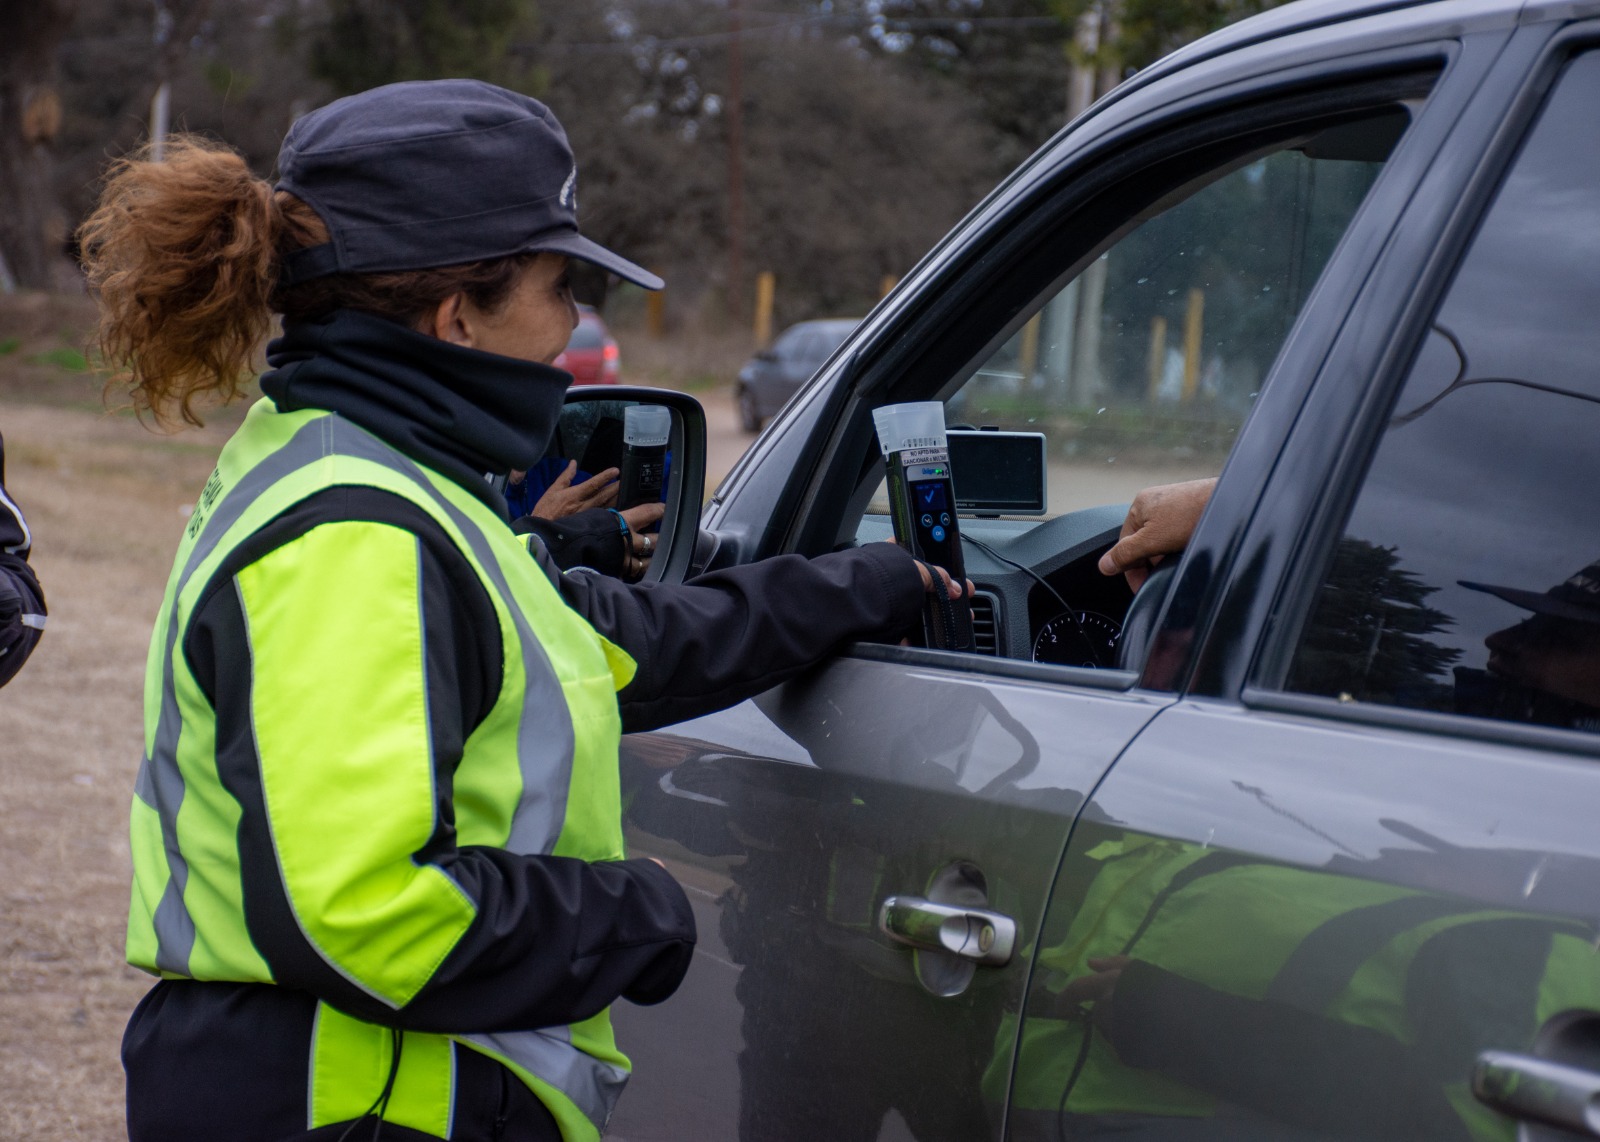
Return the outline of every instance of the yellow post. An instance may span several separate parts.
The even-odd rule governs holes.
[[[884,275],[880,282],[880,300],[888,295],[895,287],[898,283],[899,279],[896,275]]]
[[[757,348],[765,348],[770,341],[772,330],[772,315],[775,292],[775,274],[770,271],[764,271],[758,274],[754,326],[754,335]]]
[[[659,340],[665,336],[665,304],[664,290],[648,291],[646,297],[646,308],[647,330],[650,337]]]
[[[1184,372],[1182,392],[1182,402],[1189,403],[1197,393],[1200,376],[1204,305],[1205,294],[1201,288],[1191,288],[1188,294],[1188,303],[1185,321],[1184,346]]]
[[[1147,367],[1148,377],[1148,387],[1147,400],[1152,405],[1158,402],[1161,383],[1165,370],[1166,344],[1168,323],[1164,316],[1156,316],[1151,319],[1150,341]]]
[[[1031,386],[1037,371],[1038,356],[1042,315],[1036,314],[1023,326],[1021,343],[1019,347],[1019,368],[1024,386]]]

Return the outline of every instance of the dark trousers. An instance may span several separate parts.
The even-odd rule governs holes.
[[[138,1004],[123,1037],[122,1056],[127,1078],[127,1117],[130,1142],[372,1142],[439,1142],[435,1136],[369,1118],[307,1130],[307,1090],[316,999],[308,994],[268,985],[161,981]],[[560,1142],[560,1131],[549,1111],[520,1080],[496,1061],[464,1047],[457,1051],[453,1142]]]

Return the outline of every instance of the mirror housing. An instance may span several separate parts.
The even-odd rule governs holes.
[[[699,534],[707,454],[707,430],[704,410],[695,397],[672,390],[628,385],[587,385],[570,387],[565,395],[561,426],[585,420],[583,409],[593,409],[597,421],[602,415],[616,416],[629,405],[653,405],[667,408],[672,414],[667,450],[670,457],[665,488],[665,513],[661,522],[656,551],[642,582],[682,582],[688,575]],[[593,461],[601,467],[621,467],[621,455],[603,464]],[[558,428],[558,448],[564,433]]]

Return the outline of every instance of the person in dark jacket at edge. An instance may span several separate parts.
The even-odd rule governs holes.
[[[181,540],[147,664],[145,745],[129,822],[135,872],[126,949],[131,963],[161,978],[134,1011],[122,1042],[131,1140],[597,1140],[629,1072],[606,1011],[619,998],[650,1005],[670,997],[688,970],[696,932],[685,893],[658,862],[625,859],[620,826],[618,736],[724,708],[794,675],[853,639],[897,639],[917,619],[926,591],[960,589],[889,543],[807,559],[790,555],[672,585],[635,586],[587,572],[561,573],[536,537],[516,535],[487,476],[531,468],[546,453],[571,376],[552,367],[578,320],[566,269],[577,258],[650,289],[661,280],[578,233],[576,165],[558,120],[538,101],[473,80],[395,84],[339,100],[296,121],[280,152],[276,187],[255,178],[234,151],[194,137],[168,140],[162,163],[138,156],[116,163],[81,237],[106,359],[123,371],[135,408],[194,422],[197,398],[234,396],[273,313],[283,316],[257,401],[223,452]]]
[[[4,440],[0,436],[0,686],[5,685],[18,673],[36,646],[46,624],[46,606],[38,580],[28,562],[32,539],[31,532],[21,510],[5,489]]]

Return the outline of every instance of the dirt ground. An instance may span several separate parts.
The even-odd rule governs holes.
[[[26,512],[37,539],[34,560],[51,609],[46,634],[25,670],[0,693],[0,1139],[124,1139],[118,1043],[125,1018],[151,981],[122,962],[122,946],[130,873],[125,831],[130,794],[141,751],[141,687],[147,640],[188,505],[207,476],[226,431],[221,425],[175,437],[155,436],[126,417],[111,417],[90,408],[23,403],[0,390],[0,430],[6,438],[7,486]]]

